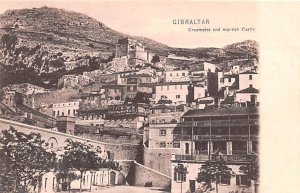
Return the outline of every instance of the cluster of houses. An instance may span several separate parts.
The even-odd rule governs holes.
[[[60,101],[59,97],[56,102],[48,103],[43,101],[50,92],[28,84],[26,85],[34,90],[28,97],[26,92],[20,91],[17,87],[6,89],[3,104],[12,99],[14,91],[22,93],[23,100],[30,108],[38,109],[47,116],[57,120],[63,117],[74,117],[74,128],[64,132],[90,137],[84,133],[90,133],[89,129],[101,128],[103,130],[115,132],[129,143],[133,138],[123,136],[133,135],[143,143],[143,165],[171,177],[171,192],[196,192],[201,183],[196,180],[200,167],[205,161],[210,160],[217,154],[222,156],[235,173],[235,177],[221,184],[220,191],[229,192],[254,192],[254,185],[238,168],[249,161],[249,155],[258,154],[259,115],[258,111],[259,101],[259,76],[257,66],[243,68],[236,62],[231,66],[224,68],[219,64],[203,62],[197,70],[171,67],[160,69],[156,63],[151,62],[154,55],[145,51],[143,46],[137,41],[127,38],[119,41],[116,47],[115,59],[105,68],[90,72],[86,72],[82,75],[65,75],[58,81],[62,89],[69,87],[75,88],[77,94],[71,97],[66,101]],[[41,102],[39,108],[35,104],[35,96],[36,92],[42,92],[45,97],[40,97]],[[187,168],[187,174],[177,174],[175,168],[181,164]],[[79,129],[86,126],[84,131]]]

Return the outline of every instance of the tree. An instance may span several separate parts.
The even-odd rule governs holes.
[[[255,183],[255,187],[254,185],[255,191],[255,193],[257,192],[256,185],[259,179],[259,161],[258,156],[254,155],[251,155],[250,162],[248,164],[244,165],[239,168],[241,172],[243,172],[249,179],[254,181]]]
[[[0,191],[7,192],[28,192],[31,187],[37,185],[37,183],[45,173],[50,171],[54,166],[55,160],[55,153],[47,151],[47,145],[44,140],[41,139],[41,135],[36,133],[24,134],[26,133],[19,132],[15,129],[11,127],[9,130],[3,130],[0,139],[0,161],[1,165],[0,172]]]
[[[151,63],[153,63],[160,62],[160,58],[159,55],[154,55],[152,58]]]
[[[147,93],[143,92],[137,92],[137,93],[134,98],[133,101],[135,103],[143,103],[148,104],[150,103],[149,96],[148,98]]]
[[[70,192],[70,186],[72,181],[77,179],[78,175],[77,177],[76,173],[69,168],[68,169],[67,164],[63,163],[63,160],[59,160],[58,164],[57,162],[57,167],[55,169],[55,175],[57,183],[57,191],[59,191],[59,183],[63,182],[62,183],[62,190],[69,190]]]
[[[216,185],[216,193],[218,193],[218,186],[221,182],[221,180],[226,182],[230,180],[233,176],[234,173],[233,173],[232,169],[227,166],[223,158],[220,155],[220,157],[212,161],[213,160],[206,161],[204,165],[201,166],[200,171],[198,174],[197,181],[198,183],[205,182],[204,187],[205,185],[207,189],[212,189],[212,183],[215,183]]]
[[[99,151],[98,151],[91,145],[75,141],[71,139],[66,139],[67,144],[64,149],[65,149],[65,151],[62,157],[64,166],[65,167],[69,170],[76,170],[80,171],[80,191],[81,193],[82,185],[82,180],[83,174],[87,171],[96,170],[100,168],[101,166],[102,159],[98,156]]]

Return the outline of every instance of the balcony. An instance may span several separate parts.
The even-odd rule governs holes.
[[[199,155],[175,155],[175,160],[178,161],[196,161],[194,162],[199,161],[205,161],[209,160],[209,155],[203,154]]]
[[[259,123],[258,119],[241,119],[239,120],[219,120],[195,121],[185,121],[181,123],[180,122],[180,126],[202,126],[206,127],[213,126],[211,127],[218,126],[233,126],[250,125],[258,125]]]
[[[229,162],[246,162],[250,161],[251,155],[215,155],[211,155],[211,160],[214,161],[218,160],[221,157],[224,161]],[[209,155],[203,154],[199,155],[173,155],[175,156],[171,159],[178,161],[190,161],[194,162],[207,161],[209,160]]]
[[[246,162],[250,161],[251,155],[245,155],[247,154],[242,155],[236,154],[238,155],[221,155],[221,157],[222,157],[224,161],[229,162]],[[220,156],[218,155],[212,155],[212,160],[216,160],[220,159]]]
[[[249,135],[230,135],[226,134],[222,135],[188,135],[174,134],[174,141],[187,141],[191,140],[196,141],[217,140],[244,140],[242,141],[248,140],[257,141],[258,139],[258,135],[250,135],[250,138]]]

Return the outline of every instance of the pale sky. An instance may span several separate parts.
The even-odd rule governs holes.
[[[95,1],[91,0],[73,1],[56,1],[52,0],[42,1],[28,1],[30,0],[14,1],[2,1],[0,5],[0,13],[4,12],[8,9],[17,9],[39,7],[46,6],[50,7],[61,8],[86,14],[102,22],[109,27],[123,33],[138,36],[144,36],[173,47],[183,47],[187,48],[206,47],[222,47],[229,44],[249,39],[257,40],[260,28],[259,23],[259,8],[255,2],[200,2],[158,1],[153,1],[149,2],[143,1],[134,2],[124,1]],[[209,19],[210,25],[175,25],[171,22],[175,19]],[[227,28],[239,27],[240,32],[189,32],[188,28],[216,28],[214,27]],[[242,27],[251,28],[255,28],[255,32],[242,32]]]

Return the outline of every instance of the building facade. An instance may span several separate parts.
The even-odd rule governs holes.
[[[180,192],[182,184],[183,188],[183,192],[194,192],[202,185],[196,181],[197,175],[202,164],[209,160],[213,161],[217,156],[221,156],[226,162],[227,166],[231,168],[236,175],[228,182],[220,187],[220,192],[234,192],[238,191],[249,192],[253,192],[254,182],[250,183],[248,178],[239,171],[239,167],[249,162],[249,156],[256,155],[258,154],[258,142],[259,120],[259,116],[257,108],[223,108],[225,109],[203,110],[192,110],[187,112],[182,118],[181,123],[174,132],[174,142],[178,141],[184,153],[181,155],[174,155],[172,159],[172,193]],[[177,164],[184,164],[187,168],[188,174],[183,178],[179,180],[176,176],[177,175],[174,169]]]

